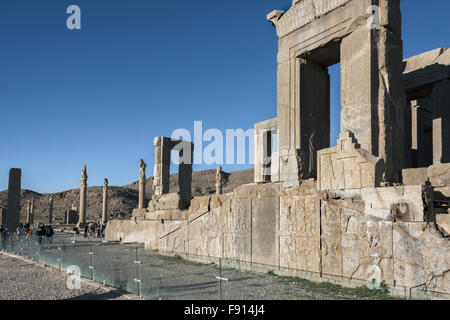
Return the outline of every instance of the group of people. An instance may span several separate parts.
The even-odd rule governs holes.
[[[54,231],[51,225],[38,224],[35,229],[34,233],[37,237],[38,244],[42,244],[43,240],[48,243],[52,243],[52,238],[54,234]],[[15,235],[18,240],[21,236],[25,236],[27,242],[31,243],[31,238],[33,234],[33,229],[29,223],[25,224],[26,225],[20,224],[20,225],[16,230]]]
[[[85,226],[84,233],[84,238],[89,237],[104,238],[105,225],[101,223],[97,223],[91,222]]]

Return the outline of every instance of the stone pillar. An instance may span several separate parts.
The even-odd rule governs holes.
[[[54,198],[52,197],[50,197],[49,210],[49,224],[52,224],[53,222],[53,210]]]
[[[143,159],[140,159],[140,163],[139,184],[139,192],[138,209],[144,209],[145,205],[145,191],[146,177],[145,173],[146,167],[145,161],[144,163]]]
[[[9,174],[8,199],[7,203],[8,203],[7,213],[5,226],[10,230],[15,230],[20,224],[20,211],[21,189],[21,169],[11,168]]]
[[[172,141],[170,138],[162,137],[156,137],[154,141],[155,150],[154,167],[154,174],[153,189],[156,196],[161,196],[165,194],[169,193],[170,187],[169,181],[170,179],[170,159],[172,147]],[[181,170],[181,165],[178,169]]]
[[[27,215],[26,222],[27,224],[31,224],[31,210],[32,212],[31,206],[31,202],[29,199],[27,202]]]
[[[351,33],[341,41],[341,132],[351,131],[363,149],[367,150],[373,155],[383,158],[386,166],[385,183],[401,182],[401,171],[404,167],[404,149],[399,146],[404,146],[404,118],[406,99],[402,84],[403,62],[403,52],[401,34],[401,24],[400,1],[396,0],[379,0],[377,4],[380,18],[379,25],[374,24],[368,25],[367,21],[355,26]],[[366,12],[368,7],[374,4],[372,0],[363,0],[353,3],[355,12],[359,10],[360,14]]]
[[[106,224],[107,220],[107,211],[108,195],[107,190],[108,192],[108,179],[105,178],[104,180],[103,193],[103,197],[102,216],[102,224]]]
[[[84,165],[82,169],[81,179],[80,192],[80,202],[79,215],[79,219],[78,226],[81,227],[86,223],[86,208],[87,188],[87,178],[88,180],[86,165]]]
[[[179,152],[179,174],[178,178],[179,192],[183,206],[187,208],[189,206],[192,196],[192,180],[193,164],[194,144],[190,142],[186,141],[177,141],[171,143],[175,144],[174,149]],[[170,165],[167,173],[168,173],[167,185],[169,185],[170,171]],[[169,151],[169,162],[170,160],[170,149]]]
[[[216,185],[215,183],[216,191],[216,195],[221,195],[223,192],[223,181],[222,172],[222,168],[223,167],[219,166],[216,171]]]
[[[309,60],[297,57],[292,59],[293,71],[284,70],[284,64],[279,64],[278,89],[278,119],[279,141],[280,175],[280,180],[287,186],[298,185],[300,180],[316,177],[315,162],[317,150],[330,147],[330,78],[326,67]],[[289,86],[281,85],[283,81]],[[282,102],[287,99],[286,103]]]
[[[34,197],[31,201],[31,215],[30,213],[31,220],[31,224],[34,224],[35,223],[34,216],[35,218],[34,212],[35,214],[34,210],[35,204],[35,200]]]

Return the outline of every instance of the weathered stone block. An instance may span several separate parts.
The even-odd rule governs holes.
[[[220,208],[216,208],[216,209],[200,216],[194,220],[190,220],[188,227],[187,225],[188,230],[187,237],[188,241],[187,244],[189,253],[192,254],[211,257],[222,257],[222,245],[221,241],[222,230],[220,222]]]
[[[343,255],[342,257],[341,222],[341,212],[340,207],[328,202],[322,202],[321,215],[321,219],[322,231],[321,235],[322,245],[321,256],[322,264],[322,271],[324,274],[341,276],[343,267],[342,262]]]
[[[450,292],[450,283],[448,275],[450,268],[450,251],[448,250],[450,243],[450,239],[444,239],[436,230],[432,224],[422,223],[413,223],[399,222],[394,225],[393,241],[394,267],[394,271],[395,279],[399,285],[410,287],[422,284],[426,284],[428,290],[443,292]]]
[[[191,203],[188,210],[189,210],[189,214],[198,213],[208,212],[212,196],[205,196],[203,197],[194,197],[191,201]]]
[[[384,164],[383,159],[372,156],[366,150],[360,149],[351,132],[347,132],[341,135],[337,146],[331,148],[320,150],[318,153],[318,190],[323,191],[327,190],[346,189],[354,189],[379,186],[382,180],[384,172]]]
[[[402,170],[403,182],[404,185],[420,185],[425,184],[425,183],[428,179],[427,168],[413,168],[409,169],[406,169]]]
[[[252,262],[270,265],[277,265],[277,240],[276,236],[277,230],[277,218],[279,214],[279,197],[274,197],[263,196],[251,200],[252,204]]]
[[[450,163],[446,163],[444,164],[438,164],[430,166],[427,170],[427,174],[429,178],[431,183],[434,187],[449,186],[450,186]]]
[[[417,186],[386,187],[380,188],[365,188],[361,190],[361,197],[364,202],[365,200],[365,208],[364,212],[369,215],[385,220],[394,221],[393,210],[397,204],[407,204],[408,208],[408,216],[411,220],[408,222],[424,222],[426,217],[424,205],[422,198],[423,193],[423,189],[421,185]]]

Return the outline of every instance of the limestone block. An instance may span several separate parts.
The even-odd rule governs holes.
[[[322,257],[322,271],[324,274],[342,276],[342,258],[341,235],[341,211],[339,206],[329,202],[322,202],[321,215],[322,235],[321,233],[322,247],[321,253]]]
[[[320,241],[310,238],[302,236],[280,236],[280,267],[309,271],[315,273],[320,273]]]
[[[286,188],[299,186],[300,182],[300,177],[299,175],[302,171],[303,166],[302,161],[301,150],[292,150],[290,155],[284,156],[280,156],[280,181],[283,181],[283,186]]]
[[[448,249],[450,244],[450,239],[443,238],[436,230],[432,224],[399,222],[394,225],[393,242],[394,260],[394,271],[395,279],[399,285],[410,287],[422,284],[426,284],[428,290],[450,293],[450,283],[448,275],[450,268],[450,250]]]
[[[222,253],[221,240],[220,207],[200,216],[196,219],[189,222],[188,229],[188,252],[192,254],[211,257],[221,257]]]
[[[191,203],[188,210],[189,210],[189,214],[196,213],[203,213],[208,211],[209,209],[211,198],[210,196],[205,196],[203,197],[194,197],[191,201]]]
[[[349,0],[305,0],[301,1],[297,0],[293,0],[293,4],[291,8],[279,18],[276,20],[277,32],[278,37],[281,38],[297,30],[320,17],[351,1]]]
[[[136,220],[112,220],[108,221],[106,226],[105,233],[105,241],[112,242],[119,241],[123,243],[134,243],[138,242],[142,243],[153,240],[154,242],[154,238],[157,234],[156,229],[157,223],[154,221]]]
[[[159,228],[158,233],[159,239],[157,239],[158,249],[169,252],[180,253],[186,253],[187,231],[187,225],[185,221],[164,221],[164,223],[158,223]]]
[[[251,200],[252,204],[252,262],[269,265],[277,265],[277,240],[276,235],[277,219],[279,212],[279,197],[260,196],[262,197],[256,198]]]
[[[132,217],[135,218],[135,217],[138,218],[143,218],[145,217],[147,213],[147,209],[133,209],[132,213]]]
[[[188,212],[186,211],[181,210],[177,209],[172,209],[174,210],[158,210],[150,212],[146,212],[144,218],[148,220],[186,220],[188,217]]]
[[[366,270],[362,270],[361,266],[367,265],[367,231],[363,213],[347,209],[341,211],[342,245],[342,253],[343,257],[342,262],[342,275],[348,278],[355,278],[364,279]]]
[[[251,261],[251,238],[249,234],[235,233],[223,233],[223,258],[237,259],[243,261]]]
[[[257,195],[257,184],[255,183],[253,184],[244,185],[237,187],[234,191],[234,198],[247,199],[251,197],[256,197]]]
[[[373,156],[365,150],[359,148],[356,141],[351,133],[347,132],[341,135],[337,146],[318,151],[318,190],[323,191],[327,190],[346,189],[353,189],[379,186],[383,177],[384,169],[384,163],[382,159]]]
[[[410,222],[424,222],[426,217],[424,205],[422,198],[423,190],[421,185],[417,186],[386,187],[380,188],[365,188],[361,190],[361,197],[364,202],[365,200],[365,208],[364,212],[369,215],[388,221],[394,221],[394,218],[392,210],[394,205],[399,204],[407,204],[409,208],[409,212]]]
[[[229,217],[233,220],[227,222],[227,230],[236,233],[241,233],[250,236],[251,232],[251,201],[248,199],[244,199],[236,198],[233,202],[234,207],[233,208],[234,216]]]
[[[320,211],[320,200],[314,196],[298,196],[284,196],[280,197],[280,234],[288,236],[299,236],[311,238],[319,240],[320,232],[320,215],[318,214]]]
[[[280,197],[280,220],[279,224],[280,240],[280,267],[295,268],[302,270],[307,270],[313,272],[320,272],[320,214],[320,201],[317,195],[304,195],[298,194],[296,195],[288,195]]]
[[[427,170],[427,174],[429,178],[431,183],[434,187],[449,186],[450,186],[450,163],[446,163],[444,164],[439,164],[430,166]]]
[[[160,196],[158,196],[154,195],[149,203],[148,207],[148,211],[169,210],[185,209],[187,207],[183,200],[178,193],[167,193],[169,194],[164,194]]]
[[[375,279],[379,282],[384,281],[392,285],[394,278],[393,275],[392,240],[392,222],[380,221],[372,221],[366,217],[362,211],[356,211],[346,207],[342,207],[341,212],[342,248],[342,272],[345,277],[364,280]],[[345,205],[343,201],[339,201],[340,205]]]
[[[428,179],[427,168],[413,168],[409,169],[406,169],[402,170],[403,184],[406,185],[418,185],[425,184],[425,183]]]
[[[209,204],[210,210],[213,210],[217,208],[221,208],[227,200],[229,200],[232,196],[232,194],[227,194],[225,195],[218,195],[212,196],[210,201]]]

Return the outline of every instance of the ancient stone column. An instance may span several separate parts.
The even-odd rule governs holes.
[[[21,189],[21,169],[11,168],[9,174],[8,199],[8,205],[5,226],[10,230],[15,230],[20,224],[20,211]]]
[[[216,174],[216,186],[215,184],[216,190],[216,195],[221,195],[223,192],[223,185],[222,172],[222,168],[220,165],[217,169]]]
[[[81,179],[80,192],[80,203],[79,214],[79,218],[78,227],[83,226],[86,222],[86,208],[87,188],[87,177],[88,179],[86,165],[84,165],[82,169]]]
[[[53,222],[53,206],[54,198],[52,197],[50,198],[49,209],[49,224],[52,224]]]
[[[30,223],[33,224],[34,224],[34,207],[35,201],[34,197],[31,201],[30,219]]]
[[[31,210],[32,212],[31,206],[31,202],[29,199],[27,202],[27,214],[26,223],[31,224]]]
[[[142,158],[141,160],[140,158],[140,162],[139,185],[139,196],[138,207],[139,209],[143,209],[145,204],[145,184],[146,174],[145,176],[146,165]]]
[[[162,137],[156,137],[154,140],[154,163],[153,182],[152,186],[155,196],[159,196],[163,195],[163,170],[162,157]]]
[[[103,197],[102,216],[102,224],[106,224],[107,220],[107,209],[108,193],[107,195],[108,187],[108,179],[105,178],[104,180],[103,193]]]

